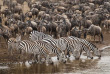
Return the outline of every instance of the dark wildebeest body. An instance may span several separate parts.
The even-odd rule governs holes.
[[[86,38],[87,34],[92,35],[90,36],[94,36],[94,42],[95,40],[95,36],[98,35],[99,37],[99,42],[100,40],[100,35],[103,42],[103,38],[102,29],[98,26],[92,24],[89,28],[90,29],[85,30],[84,34],[84,38]]]
[[[70,35],[73,36],[80,38],[81,36],[81,30],[79,30],[75,27],[76,28],[72,28],[71,32],[70,30]]]

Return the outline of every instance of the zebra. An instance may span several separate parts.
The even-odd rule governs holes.
[[[16,48],[15,45],[14,40],[15,42],[15,38],[9,38],[8,43],[8,50],[9,54],[13,55],[11,54],[13,54],[12,51],[13,50]]]
[[[38,40],[42,40],[42,39],[47,37],[48,39],[48,37],[51,38],[53,38],[51,36],[43,33],[44,32],[32,31],[30,35],[29,36],[30,40],[33,41]]]
[[[100,50],[96,47],[97,46],[92,43],[87,41],[88,40],[78,38],[73,36],[69,36],[68,38],[70,38],[70,39],[78,41],[84,44],[90,48],[90,51],[93,51],[94,54],[100,58],[101,58],[101,50]]]
[[[81,55],[81,50],[80,45],[76,42],[75,42],[70,39],[66,37],[61,37],[61,39],[62,39],[66,42],[67,46],[66,48],[67,54],[70,58],[70,56],[69,52],[71,52],[75,58],[75,59],[79,59]]]
[[[87,59],[88,57],[92,59],[93,59],[93,56],[91,52],[90,53],[90,49],[89,46],[88,46],[82,42],[80,42],[81,46],[81,49],[85,51],[87,55]]]
[[[79,57],[81,56],[83,49],[86,53],[87,55],[87,59],[88,57],[92,59],[93,59],[93,56],[91,52],[90,54],[90,50],[88,46],[83,43],[76,40],[71,39],[67,37],[60,37],[63,38],[65,41],[66,39],[66,41],[68,44],[70,48],[67,48],[68,52],[67,51],[67,55],[69,55],[69,51],[73,52],[73,54],[74,56],[78,58]],[[77,54],[74,53],[78,52],[77,53]],[[71,49],[71,47],[72,47],[72,48]],[[74,49],[75,49],[75,50],[74,51]],[[76,55],[77,55],[78,56],[76,56]]]
[[[50,44],[46,42],[40,40],[34,41],[35,43],[46,48],[48,50],[50,50],[48,51],[57,55],[57,59],[60,61],[66,62],[66,58],[63,51],[62,51],[56,46],[52,44]]]
[[[40,62],[40,58],[43,57],[44,57],[47,62],[52,63],[53,63],[50,55],[52,54],[48,51],[48,50],[41,46],[40,46],[34,42],[27,40],[23,40],[22,42],[20,38],[21,38],[20,36],[18,40],[16,39],[14,43],[16,43],[17,48],[16,46],[17,50],[20,50],[22,52],[20,53],[33,54],[34,55],[33,60],[36,59],[36,55],[37,57],[38,62]]]
[[[64,52],[66,52],[67,46],[69,50],[71,47],[69,49],[69,45],[64,39],[60,38],[59,39],[49,38],[44,38],[43,41],[44,41],[51,44],[56,46],[62,50]],[[70,52],[73,52],[75,57],[77,58],[75,59],[79,58],[78,52],[79,54],[78,50],[75,49],[74,51],[77,52],[77,56],[78,55],[77,57],[73,51]]]
[[[13,37],[9,38],[8,43],[8,50],[9,54],[13,55],[12,54],[14,53],[12,53],[15,48],[16,50],[16,45],[15,41],[22,38],[21,37],[18,33],[16,36],[16,38]]]
[[[36,31],[32,31],[29,37],[31,41],[42,40],[46,42],[50,43],[56,46],[62,50],[66,49],[65,48],[65,45],[63,41],[64,40],[59,39],[55,39],[51,36],[43,33],[41,32]]]
[[[59,39],[49,38],[44,38],[42,41],[46,42],[50,44],[58,47],[61,51],[65,52],[67,45],[63,39]]]

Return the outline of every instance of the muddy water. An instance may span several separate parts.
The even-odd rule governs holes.
[[[86,59],[85,55],[84,57],[83,55],[80,60],[74,60],[72,56],[70,59],[71,60],[68,60],[66,64],[62,63],[60,63],[54,59],[56,59],[56,57],[53,57],[54,61],[54,64],[53,65],[49,64],[44,64],[46,63],[42,64],[40,64],[29,62],[31,61],[27,61],[24,63],[20,62],[14,63],[9,63],[1,64],[0,69],[0,74],[2,73],[3,74],[7,73],[20,74],[27,74],[42,73],[70,73],[70,72],[74,73],[79,70],[81,71],[92,68],[94,66],[97,64],[98,59],[90,60],[92,59]]]
[[[74,58],[75,57],[71,56],[66,63],[60,63],[55,59],[57,59],[56,57],[52,57],[52,59],[54,62],[54,64],[48,64],[44,63],[40,64],[36,63],[32,63],[31,61],[21,62],[12,62],[4,63],[0,63],[0,74],[11,74],[9,73],[14,74],[29,74],[44,73],[65,73],[80,74],[102,74],[106,73],[104,74],[109,74],[110,72],[110,49],[107,45],[106,49],[105,47],[101,48],[104,50],[102,54],[102,58],[100,59],[96,58],[98,57],[94,57],[94,59],[90,60],[92,59],[87,59],[87,57],[83,55],[81,56],[80,60],[74,60]]]

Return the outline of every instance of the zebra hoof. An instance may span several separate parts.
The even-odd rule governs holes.
[[[49,64],[53,65],[55,63],[52,62]]]
[[[90,58],[93,59],[93,57]]]
[[[99,56],[99,59],[101,59],[101,56]]]
[[[59,60],[59,58],[56,59]]]
[[[79,60],[79,58],[74,58],[77,60]]]
[[[65,63],[66,63],[66,61],[62,62]]]

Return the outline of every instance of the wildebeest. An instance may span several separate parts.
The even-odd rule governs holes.
[[[84,38],[86,38],[87,34],[92,35],[90,36],[94,36],[94,42],[95,40],[95,36],[98,35],[99,37],[99,42],[100,40],[100,36],[103,42],[103,38],[102,29],[98,26],[92,24],[89,28],[85,30],[84,34]]]
[[[11,13],[11,11],[7,8],[5,8],[5,9],[1,11],[2,17],[4,14],[4,17],[6,17],[10,15]]]
[[[110,20],[105,20],[104,24],[107,29],[109,29],[110,27]]]
[[[80,38],[81,36],[81,30],[79,30],[75,27],[76,28],[72,28],[71,32],[70,30],[70,35]]]

